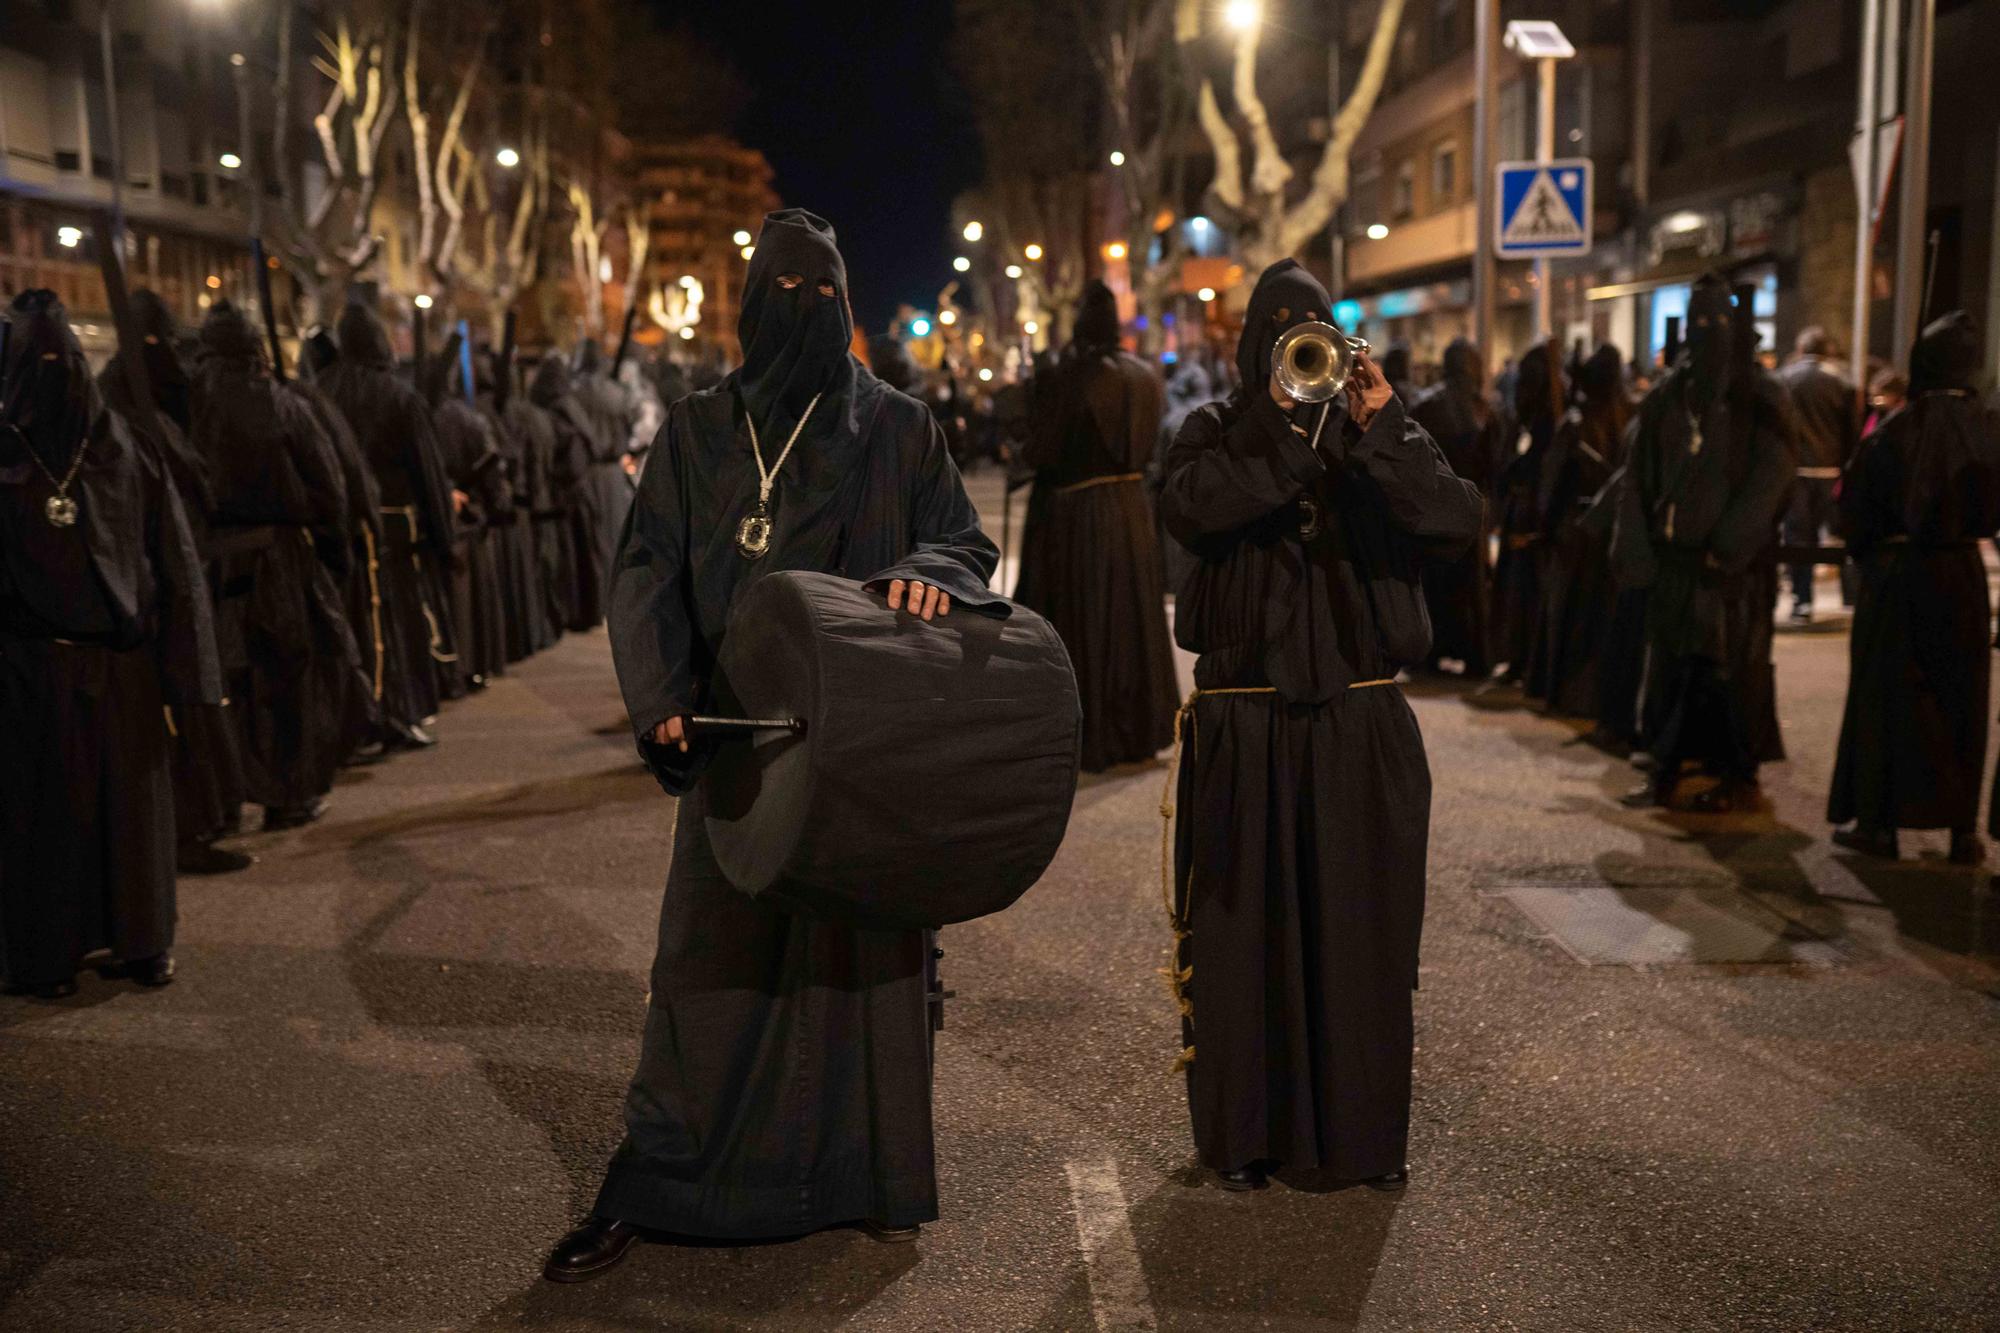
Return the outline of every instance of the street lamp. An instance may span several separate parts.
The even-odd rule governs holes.
[[[958,272],[963,273],[968,271],[971,267],[971,262],[969,258],[964,256],[958,256],[953,261],[953,268]]]
[[[755,249],[754,245],[748,244],[741,245],[740,254],[742,259],[746,261],[750,260],[754,256]]]
[[[1011,264],[1006,267],[1005,272],[1006,277],[1012,280],[1019,280],[1023,275],[1024,271],[1019,264]]]
[[[1107,259],[1115,261],[1126,259],[1128,252],[1128,246],[1123,241],[1113,241],[1106,245],[1104,252]]]
[[[1044,252],[1042,247],[1038,244],[1028,244],[1024,250],[1024,255],[1030,262],[1037,262],[1042,259]]]
[[[218,160],[219,165],[226,170],[234,171],[240,168],[242,164],[242,160],[239,155],[233,152],[224,152],[219,155]]]
[[[1365,233],[1369,240],[1385,240],[1389,234],[1389,229],[1387,225],[1379,222],[1368,226]]]
[[[1508,23],[1503,40],[1506,47],[1522,58],[1536,61],[1538,68],[1537,162],[1545,166],[1553,161],[1557,61],[1574,57],[1577,51],[1555,22],[1546,20],[1515,20]],[[1545,337],[1552,333],[1551,288],[1549,262],[1544,255],[1534,259],[1535,289],[1535,312],[1537,336]],[[1491,179],[1479,182],[1481,190],[1493,188]]]
[[[927,318],[920,316],[910,322],[909,329],[913,336],[921,338],[929,335],[933,327]]]
[[[433,299],[428,293],[419,293],[414,298],[413,303],[417,309],[428,310],[434,305]]]
[[[59,245],[64,248],[75,248],[80,245],[83,234],[81,229],[75,226],[63,226],[57,230],[57,240]]]
[[[512,170],[520,164],[520,154],[516,149],[510,146],[505,146],[496,151],[495,160],[501,168]]]
[[[1256,0],[1229,0],[1224,9],[1225,22],[1230,28],[1239,32],[1247,31],[1257,26],[1261,19],[1261,4]]]
[[[938,322],[945,326],[951,326],[956,324],[958,317],[957,312],[947,308],[939,313]]]
[[[732,237],[733,242],[740,247],[747,247],[751,245],[753,239],[751,233],[746,230],[738,229]]]
[[[1204,304],[1212,302],[1216,299],[1216,291],[1211,287],[1202,287],[1197,293],[1197,299]]]
[[[694,339],[696,335],[694,327],[690,325],[681,327],[678,336],[685,341],[690,341]]]
[[[983,224],[976,220],[967,223],[963,231],[963,237],[969,243],[978,243],[983,237]]]
[[[1109,156],[1110,164],[1114,167],[1121,167],[1125,164],[1126,158],[1125,154],[1119,150],[1113,150]]]
[[[991,382],[994,377],[994,371],[989,367],[982,367],[978,372],[978,377],[981,382]]]
[[[1033,320],[1028,320],[1023,323],[1023,332],[1032,337],[1039,332],[1039,325],[1037,321]]]

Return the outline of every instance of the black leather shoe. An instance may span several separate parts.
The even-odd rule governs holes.
[[[9,984],[0,989],[0,993],[12,996],[24,995],[43,1000],[56,1000],[68,998],[76,994],[78,988],[73,978],[60,981],[30,985]]]
[[[302,827],[317,821],[326,813],[328,802],[324,797],[315,797],[303,805],[295,807],[275,808],[267,807],[262,828],[265,833]]]
[[[1236,1192],[1245,1192],[1261,1190],[1267,1187],[1268,1182],[1265,1172],[1254,1165],[1235,1170],[1217,1170],[1217,1180],[1224,1189]]]
[[[1758,802],[1758,787],[1753,783],[1732,780],[1723,782],[1695,796],[1688,805],[1693,812],[1704,814],[1724,814],[1755,810]]]
[[[1371,1189],[1386,1193],[1399,1193],[1406,1189],[1409,1179],[1408,1167],[1379,1176],[1365,1179],[1362,1183]]]
[[[399,749],[412,750],[428,748],[436,744],[435,738],[423,725],[413,724],[407,727],[394,727],[384,739],[385,746],[391,750]]]
[[[1867,828],[1858,825],[1852,829],[1835,829],[1830,837],[1837,846],[1865,855],[1887,860],[1896,860],[1900,854],[1896,831]]]
[[[238,872],[254,864],[255,858],[242,852],[219,848],[210,842],[186,844],[177,849],[176,868],[179,873],[190,875],[216,875]]]
[[[171,953],[164,953],[151,957],[125,963],[122,968],[124,976],[139,985],[156,988],[171,984],[175,974],[175,963]]]
[[[1670,807],[1669,788],[1665,783],[1649,782],[1619,797],[1620,805],[1632,809],[1663,809]]]
[[[920,1227],[915,1225],[896,1227],[872,1220],[864,1220],[858,1224],[860,1229],[873,1240],[883,1243],[906,1243],[916,1241],[920,1235]]]
[[[623,1221],[591,1216],[580,1226],[564,1237],[551,1252],[544,1265],[544,1277],[551,1281],[569,1283],[587,1281],[614,1267],[624,1259],[629,1248],[639,1236],[639,1229]]]

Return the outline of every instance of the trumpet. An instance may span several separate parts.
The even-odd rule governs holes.
[[[1353,373],[1357,355],[1371,351],[1368,341],[1346,335],[1331,324],[1308,320],[1289,329],[1276,342],[1273,357],[1276,382],[1286,395],[1299,403],[1327,402],[1342,392]]]

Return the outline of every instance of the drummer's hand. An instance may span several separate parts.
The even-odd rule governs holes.
[[[1394,390],[1367,352],[1357,351],[1355,355],[1355,367],[1346,386],[1348,401],[1348,414],[1358,427],[1366,429],[1378,411],[1387,404],[1394,395]]]
[[[891,610],[905,609],[905,602],[910,613],[929,621],[935,616],[948,615],[951,608],[950,597],[934,585],[926,585],[919,581],[896,579],[890,581],[887,591],[887,604]]]
[[[1298,403],[1284,391],[1274,370],[1268,386],[1270,395],[1275,403],[1282,411],[1289,413],[1296,409]]]
[[[689,746],[686,736],[685,719],[680,716],[676,716],[658,724],[652,734],[652,740],[657,744],[663,746],[677,746],[682,753],[688,752]]]

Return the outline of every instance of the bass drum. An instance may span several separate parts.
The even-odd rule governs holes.
[[[930,623],[887,608],[884,598],[834,574],[791,571],[769,574],[738,593],[721,654],[716,691],[721,711],[745,717],[804,719],[804,735],[777,733],[722,744],[707,776],[707,829],[719,866],[738,889],[808,912],[880,927],[936,927],[1002,911],[1039,879],[1064,838],[1078,780],[1080,705],[1066,649],[1046,620],[1018,606],[999,616],[963,607]]]

